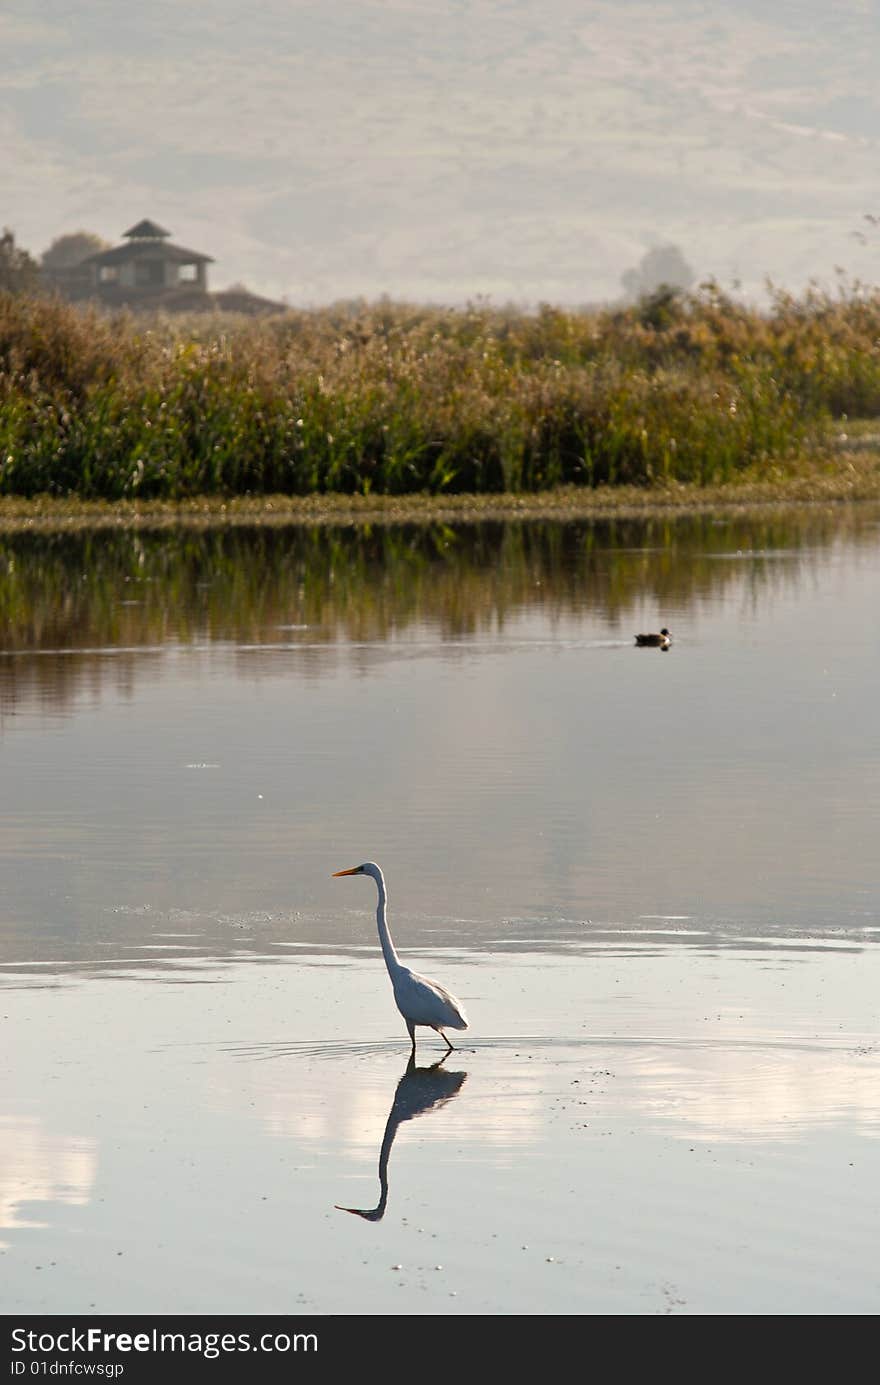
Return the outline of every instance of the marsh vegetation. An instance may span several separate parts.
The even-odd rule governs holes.
[[[194,496],[291,495],[524,494],[559,487],[714,485],[745,478],[773,481],[814,463],[826,449],[830,418],[880,416],[880,296],[855,289],[833,296],[813,291],[798,299],[780,293],[766,313],[749,309],[710,284],[693,295],[661,290],[631,307],[592,313],[544,308],[533,314],[478,305],[460,311],[389,303],[294,313],[258,322],[218,317],[151,321],[95,316],[51,300],[0,295],[0,495],[179,500]]]

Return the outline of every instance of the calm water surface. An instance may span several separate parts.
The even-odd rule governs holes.
[[[880,1307],[880,1079],[877,828],[880,811],[880,510],[857,506],[747,519],[367,529],[264,529],[0,536],[0,1015],[4,1028],[0,1114],[0,1304],[3,1311],[425,1313],[875,1313]],[[415,1071],[376,942],[372,882],[329,875],[370,858],[384,865],[399,950],[463,999],[473,1026],[443,1066],[441,1041],[421,1033]],[[634,649],[633,632],[668,625],[672,651]]]

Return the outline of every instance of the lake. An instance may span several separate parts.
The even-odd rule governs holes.
[[[880,1310],[880,1103],[878,835],[880,816],[880,508],[867,504],[676,520],[338,527],[254,526],[0,534],[0,1011],[4,1036],[0,1103],[0,1307],[5,1313],[632,1314],[869,1314]],[[403,958],[459,995],[472,1021],[447,1060],[439,1036],[420,1029],[414,1069],[376,939],[374,883],[331,874],[373,859],[386,871],[391,929]],[[635,632],[670,628],[672,649],[635,648]]]

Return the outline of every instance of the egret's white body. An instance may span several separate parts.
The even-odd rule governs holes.
[[[377,923],[379,938],[393,990],[396,1005],[404,1019],[412,1042],[412,1053],[415,1054],[415,1029],[417,1025],[431,1028],[443,1037],[449,1052],[454,1048],[445,1033],[445,1029],[465,1030],[469,1025],[461,1003],[438,983],[413,971],[401,963],[391,938],[386,917],[387,893],[383,874],[379,866],[373,862],[367,862],[357,867],[334,873],[334,877],[361,874],[368,875],[376,881],[378,892]]]

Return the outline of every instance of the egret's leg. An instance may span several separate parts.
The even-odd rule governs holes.
[[[447,1054],[453,1051],[454,1047],[448,1039],[447,1035],[442,1031],[438,1030],[438,1032],[443,1039],[447,1046]]]
[[[409,1020],[405,1020],[412,1044],[412,1050],[411,1057],[414,1062],[416,1051],[415,1024]]]

